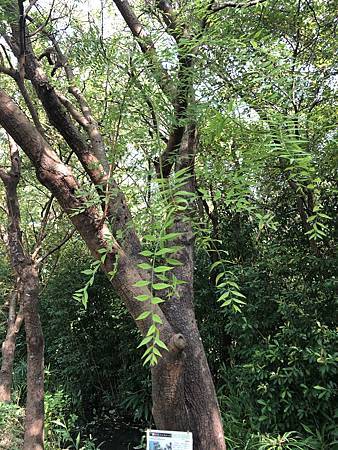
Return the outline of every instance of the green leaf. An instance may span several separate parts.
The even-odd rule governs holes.
[[[151,313],[151,311],[145,311],[139,315],[136,319],[137,320],[142,320],[148,317]]]
[[[246,298],[245,295],[244,295],[241,293],[237,291],[232,291],[232,294],[238,297],[245,298]]]
[[[210,270],[211,271],[215,269],[217,267],[223,263],[224,262],[220,260],[218,261],[217,261],[211,265]]]
[[[148,263],[139,263],[141,264],[137,264],[137,267],[142,268],[140,269],[148,270],[152,268],[152,266]]]
[[[152,336],[146,336],[146,337],[142,339],[142,340],[138,346],[137,348],[141,348],[140,347],[148,344],[153,338]]]
[[[163,324],[163,322],[161,318],[156,314],[152,314],[152,318],[153,322],[161,324]]]
[[[176,232],[172,232],[174,233],[170,233],[165,235],[160,238],[161,241],[169,240],[173,239],[182,235],[182,233]]]
[[[143,365],[147,365],[145,364],[152,359],[152,354],[149,354],[147,358],[144,360]]]
[[[139,253],[141,255],[147,257],[149,257],[153,255],[153,252],[152,252],[148,250],[143,250],[143,251]]]
[[[87,269],[80,272],[83,274],[88,275],[92,275],[93,271],[92,269]]]
[[[152,242],[157,240],[157,237],[149,234],[145,235],[144,234],[143,239],[144,239],[148,241]]]
[[[80,441],[81,437],[80,433],[78,433],[76,439],[76,443],[75,441],[76,445],[76,448],[79,448]]]
[[[158,338],[155,338],[154,342],[155,342],[157,346],[166,350],[169,351],[168,347],[166,345],[163,341]]]
[[[318,213],[318,217],[319,216],[323,218],[325,218],[329,220],[333,220],[331,219],[333,218],[323,213]]]
[[[153,323],[150,327],[147,333],[147,336],[149,336],[153,335],[156,331],[157,329],[155,324]]]
[[[82,302],[85,308],[87,308],[88,298],[88,292],[89,291],[85,290],[84,289],[83,294]]]
[[[232,302],[232,301],[233,300],[229,299],[225,301],[224,301],[221,306],[222,307],[230,305]]]
[[[154,348],[153,344],[147,348],[144,352],[142,356],[143,359],[146,355],[147,355],[153,352],[153,348]]]
[[[132,285],[135,287],[141,287],[148,286],[150,283],[150,281],[146,280],[140,280],[138,281],[134,284]]]
[[[236,289],[240,289],[239,288],[238,284],[233,281],[227,281],[227,284],[236,288]]]
[[[225,272],[220,272],[222,273],[219,273],[216,277],[215,283],[217,287],[219,281],[225,274]]]
[[[170,287],[170,285],[166,283],[156,283],[152,285],[152,288],[156,290],[160,290],[165,289]]]
[[[238,304],[242,304],[245,305],[246,303],[241,300],[237,299],[238,298],[233,298],[233,301]]]
[[[166,273],[161,273],[163,274],[156,274],[157,279],[161,280],[161,281],[165,282],[169,281],[168,277],[164,274]]]
[[[157,266],[159,267],[155,267],[154,270],[155,273],[161,273],[169,271],[173,269],[173,267],[167,266]]]
[[[187,196],[194,196],[196,195],[192,192],[187,191],[183,190],[182,190],[175,192],[175,197],[176,195]]]
[[[227,292],[223,293],[218,299],[217,301],[221,301],[229,297],[230,293],[228,290]]]
[[[165,261],[169,264],[173,265],[174,266],[179,266],[183,265],[183,263],[176,259],[170,258],[166,258]]]
[[[162,357],[162,355],[159,350],[155,347],[153,349],[153,353],[160,357]]]
[[[167,254],[174,253],[180,250],[181,250],[182,247],[178,246],[175,246],[171,247],[165,248],[167,247],[165,247],[159,250],[154,254],[157,256],[161,256]]]
[[[150,296],[146,294],[142,294],[140,295],[134,297],[134,298],[139,301],[142,302],[147,300],[151,297]]]
[[[158,297],[154,297],[151,299],[151,303],[155,305],[156,304],[164,303],[165,300],[162,299]]]

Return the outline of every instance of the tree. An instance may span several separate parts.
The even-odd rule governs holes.
[[[42,449],[44,438],[43,426],[44,422],[44,339],[38,311],[38,301],[40,285],[39,273],[48,257],[58,250],[68,241],[72,234],[68,232],[64,238],[54,246],[51,238],[49,244],[45,245],[46,237],[51,235],[49,227],[56,226],[59,218],[52,210],[53,196],[49,197],[39,212],[40,225],[39,230],[30,240],[28,237],[27,226],[23,225],[18,195],[18,185],[22,177],[21,168],[21,160],[18,149],[14,141],[9,137],[10,167],[7,171],[0,166],[0,177],[4,186],[6,200],[7,230],[2,229],[1,232],[7,252],[14,277],[13,288],[10,294],[7,330],[6,337],[2,345],[2,361],[0,375],[0,402],[11,402],[12,380],[16,339],[24,320],[25,326],[27,349],[27,392],[24,443],[24,449]]]
[[[11,169],[9,173],[0,168],[0,177],[5,187],[8,212],[8,233],[5,239],[11,258],[13,268],[15,269],[21,264],[21,236],[19,223],[20,219],[18,202],[16,190],[20,175],[20,168],[17,150],[13,141],[11,143]],[[23,309],[21,303],[19,310],[17,310],[19,286],[15,286],[9,297],[9,306],[7,330],[6,337],[2,345],[2,361],[0,375],[0,402],[9,402],[11,398],[12,375],[13,369],[16,338],[23,321]]]
[[[25,251],[22,238],[22,232],[20,226],[20,210],[17,192],[17,188],[20,178],[20,159],[18,149],[14,142],[10,140],[10,149],[11,169],[7,172],[1,168],[0,177],[5,185],[8,215],[8,246],[12,268],[16,277],[15,289],[11,298],[9,315],[8,332],[2,348],[2,361],[0,387],[2,396],[1,401],[10,401],[10,395],[16,336],[24,319],[27,347],[27,393],[25,427],[24,450],[34,449],[38,450],[43,449],[44,397],[44,343],[42,329],[38,312],[38,295],[39,285],[37,265],[31,255]],[[21,307],[16,314],[16,305],[18,299]]]
[[[303,87],[301,72],[314,73],[312,65],[307,62],[307,50],[314,41],[312,27],[301,43],[302,28],[319,23],[315,10],[299,1],[297,10],[287,0],[266,8],[271,2],[260,1],[215,3],[185,2],[147,2],[132,7],[128,2],[115,0],[115,4],[138,46],[121,31],[106,39],[103,9],[98,24],[92,15],[84,33],[82,21],[69,8],[65,15],[69,21],[65,40],[61,38],[51,10],[45,17],[34,11],[34,1],[19,16],[16,9],[5,6],[7,29],[3,34],[6,41],[1,72],[10,76],[17,86],[10,84],[0,94],[0,123],[29,157],[36,170],[38,178],[55,196],[97,261],[87,274],[92,279],[100,265],[110,278],[114,289],[124,301],[143,337],[142,346],[146,346],[145,359],[152,367],[153,393],[153,414],[158,428],[192,430],[196,449],[221,449],[225,447],[216,395],[195,319],[193,282],[195,237],[205,232],[196,219],[195,210],[204,211],[212,223],[214,248],[209,251],[216,269],[220,263],[221,217],[218,212],[226,204],[234,215],[236,236],[240,236],[241,214],[247,208],[258,221],[260,230],[275,225],[265,190],[256,190],[267,170],[278,180],[286,178],[295,195],[304,230],[314,251],[318,250],[316,242],[321,215],[315,214],[313,178],[308,158],[302,154],[304,117],[298,100],[306,98],[308,106],[321,103],[317,94],[312,98]],[[225,270],[212,278],[221,292],[222,305],[239,309],[244,301],[237,284]],[[140,161],[140,167],[128,170],[143,200],[136,202],[144,214],[136,215],[130,185],[120,182],[121,165],[128,159]],[[275,14],[281,24],[286,11],[296,19],[283,34],[274,28]],[[19,108],[7,93],[19,90],[25,103]],[[89,293],[86,287],[75,294],[86,305]],[[10,50],[18,60],[18,71],[12,67],[12,58],[5,56]],[[54,64],[50,78],[46,73],[47,62]],[[319,5],[320,18],[326,24],[326,16]],[[244,110],[244,120],[235,120]],[[23,112],[28,110],[34,125]],[[278,84],[277,94],[272,88],[273,83]],[[252,147],[251,135],[258,137]],[[287,43],[278,43],[280,34]],[[291,88],[292,96],[283,95]],[[229,153],[223,150],[230,142]]]
[[[88,104],[78,87],[74,83],[74,76],[56,41],[52,38],[53,52],[64,67],[69,85],[68,90],[76,99],[80,111],[62,94],[57,93],[42,69],[32,47],[25,23],[30,6],[23,12],[23,2],[19,3],[20,16],[8,7],[12,37],[5,36],[7,43],[18,60],[19,70],[3,68],[2,72],[8,72],[24,91],[24,78],[29,80],[46,113],[51,124],[55,127],[78,158],[92,183],[99,192],[109,192],[102,201],[103,213],[95,206],[88,206],[85,198],[75,194],[79,186],[69,166],[60,160],[49,144],[28,94],[26,99],[35,122],[34,126],[3,90],[0,95],[1,112],[0,122],[31,160],[36,170],[38,179],[55,195],[63,209],[69,214],[74,225],[80,233],[94,256],[101,261],[103,268],[108,275],[113,273],[117,263],[118,269],[112,280],[112,285],[123,299],[136,322],[148,346],[147,359],[152,363],[153,393],[153,414],[158,428],[192,430],[196,449],[214,448],[220,449],[225,448],[221,420],[214,387],[196,323],[193,305],[193,232],[186,213],[177,209],[167,224],[168,230],[166,240],[170,239],[170,245],[161,248],[158,256],[170,254],[175,265],[167,267],[179,282],[169,301],[159,306],[159,297],[154,295],[154,290],[162,290],[170,287],[169,283],[153,283],[142,256],[140,241],[132,224],[131,215],[124,195],[112,177],[112,167],[108,160],[101,133]],[[192,99],[192,58],[185,49],[187,28],[175,23],[171,9],[165,4],[159,4],[160,11],[167,26],[172,29],[172,35],[177,43],[179,64],[176,85],[166,78],[166,72],[156,59],[153,43],[149,40],[131,7],[125,2],[115,2],[138,41],[142,50],[156,69],[154,73],[160,86],[168,97],[174,116],[174,120],[163,152],[155,163],[158,176],[163,180],[167,179],[172,171],[189,174],[181,185],[184,191],[190,193],[194,191],[193,162],[197,146],[195,121],[187,120],[187,108]],[[77,124],[83,128],[90,142],[77,128]],[[160,359],[158,346],[166,348]],[[168,88],[174,91],[174,95],[166,93]]]

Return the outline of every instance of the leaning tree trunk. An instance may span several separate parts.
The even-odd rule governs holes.
[[[38,290],[39,286],[38,271],[34,264],[30,263],[22,270],[22,297],[26,336],[27,348],[27,394],[24,443],[23,450],[43,450],[44,446],[43,442],[44,438],[44,341],[42,329],[38,311]]]
[[[11,402],[11,391],[14,361],[16,342],[16,338],[21,326],[23,319],[22,306],[17,314],[16,310],[18,293],[15,291],[10,294],[8,321],[6,337],[2,345],[2,362],[0,372],[0,402]]]

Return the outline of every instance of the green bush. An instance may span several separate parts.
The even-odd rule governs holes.
[[[0,403],[0,449],[5,450],[19,450],[22,448],[23,440],[23,435],[24,427],[23,429],[24,419],[24,410],[19,406],[15,404],[9,403]]]

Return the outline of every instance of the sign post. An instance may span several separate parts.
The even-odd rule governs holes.
[[[147,450],[193,450],[193,442],[192,433],[190,432],[166,431],[164,430],[147,430]]]

